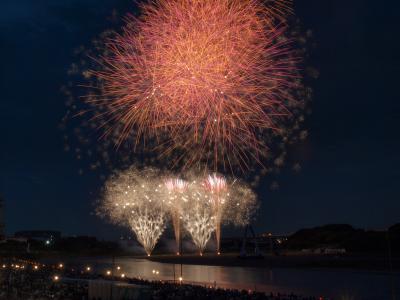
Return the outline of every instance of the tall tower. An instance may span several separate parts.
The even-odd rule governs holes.
[[[5,238],[5,227],[4,210],[4,201],[2,197],[0,195],[0,240],[6,239]]]

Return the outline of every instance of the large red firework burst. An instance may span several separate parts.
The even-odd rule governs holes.
[[[95,118],[100,119],[107,128],[104,136],[115,135],[119,144],[130,140],[134,146],[145,145],[147,140],[156,141],[154,150],[164,157],[175,156],[173,163],[185,166],[192,166],[199,163],[208,168],[217,169],[221,166],[233,170],[239,165],[245,169],[255,161],[262,164],[262,158],[268,151],[265,135],[279,134],[284,130],[283,123],[290,115],[290,107],[296,100],[292,92],[299,87],[298,58],[292,49],[291,40],[286,37],[285,18],[290,9],[290,0],[277,0],[264,3],[260,0],[158,0],[142,5],[141,17],[128,16],[123,31],[107,41],[105,54],[97,60],[101,66],[90,73],[97,78],[98,93],[86,99],[95,111]]]

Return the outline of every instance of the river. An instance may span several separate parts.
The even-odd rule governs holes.
[[[184,282],[218,287],[242,289],[288,294],[292,292],[299,295],[321,296],[335,299],[374,300],[391,299],[393,293],[400,294],[400,273],[395,273],[364,271],[341,269],[306,269],[274,268],[270,269],[249,267],[212,266],[196,265],[182,265],[182,277]],[[153,280],[178,280],[181,275],[181,264],[170,264],[150,261],[146,259],[141,259],[125,257],[117,257],[114,261],[114,274],[119,276],[123,274],[128,277],[138,277]],[[113,263],[111,258],[80,258],[70,261],[75,264],[79,263],[85,266],[90,266],[91,271],[106,274],[107,270],[112,270]]]

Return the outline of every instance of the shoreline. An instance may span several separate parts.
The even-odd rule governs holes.
[[[386,257],[346,255],[340,256],[310,255],[284,255],[278,256],[270,255],[266,255],[262,258],[239,258],[237,253],[231,253],[222,255],[206,254],[202,256],[196,255],[184,255],[180,256],[174,255],[164,255],[156,254],[149,257],[137,256],[131,256],[129,257],[140,259],[146,259],[153,262],[176,264],[194,265],[223,266],[261,268],[283,268],[316,269],[344,269],[368,271],[391,272],[400,272],[400,257],[393,258],[392,263],[393,267],[390,270],[388,258]]]

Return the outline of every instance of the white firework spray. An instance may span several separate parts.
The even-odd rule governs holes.
[[[137,240],[144,248],[149,257],[166,226],[167,214],[167,209],[165,204],[166,190],[158,171],[151,169],[138,170],[134,168],[130,168],[111,177],[106,183],[104,198],[102,204],[99,209],[100,214],[109,218],[112,222],[130,227],[136,235]]]

